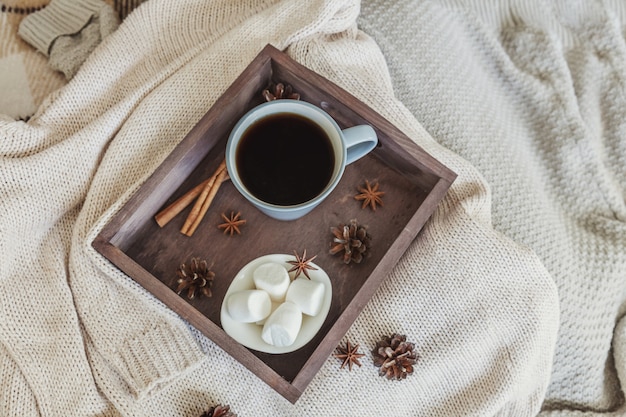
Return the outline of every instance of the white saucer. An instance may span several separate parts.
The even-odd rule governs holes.
[[[229,315],[226,306],[226,301],[232,292],[255,288],[253,280],[253,271],[263,263],[272,262],[280,263],[288,270],[293,266],[287,262],[295,260],[295,255],[279,254],[270,254],[255,259],[243,267],[237,274],[225,294],[221,309],[221,324],[225,332],[239,343],[251,349],[266,353],[276,354],[292,352],[300,348],[310,341],[317,333],[325,321],[330,308],[332,297],[332,287],[328,275],[317,265],[311,262],[311,266],[318,268],[317,270],[307,270],[311,279],[323,283],[325,287],[324,300],[319,314],[315,316],[303,315],[301,328],[295,341],[291,346],[277,347],[264,342],[261,336],[263,326],[252,323],[242,323],[235,320]],[[292,278],[294,273],[289,273]]]

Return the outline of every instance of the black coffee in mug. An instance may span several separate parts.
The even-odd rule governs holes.
[[[315,123],[300,115],[289,113],[275,113],[267,116],[251,124],[243,134],[237,147],[235,161],[241,182],[255,197],[267,203],[284,206],[295,205],[309,201],[321,193],[331,180],[335,164],[335,157],[331,141],[326,132]]]

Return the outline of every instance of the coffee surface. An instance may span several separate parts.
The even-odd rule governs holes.
[[[300,204],[309,201],[321,193],[331,180],[335,159],[331,142],[325,131],[313,122],[301,116],[288,113],[279,113],[261,119],[252,124],[243,134],[236,151],[236,165],[242,183],[254,196],[265,202],[283,206]]]

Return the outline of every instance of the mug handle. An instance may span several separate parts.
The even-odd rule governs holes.
[[[342,130],[347,151],[347,156],[346,165],[350,164],[364,156],[374,149],[378,143],[378,139],[375,130],[369,125],[359,125]]]

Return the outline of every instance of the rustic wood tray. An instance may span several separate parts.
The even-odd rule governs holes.
[[[429,155],[376,112],[333,83],[299,64],[268,44],[137,192],[111,220],[92,243],[94,248],[294,404],[322,365],[333,352],[362,309],[424,225],[456,177],[453,172]],[[154,214],[210,176],[222,159],[229,132],[244,113],[263,101],[262,91],[275,82],[290,84],[303,100],[322,107],[344,128],[367,122],[377,131],[380,144],[371,154],[348,166],[338,186],[322,204],[303,218],[290,222],[282,222],[266,217],[241,197],[229,181],[223,184],[199,228],[191,238],[179,232],[190,206],[162,229],[155,223]],[[233,340],[220,326],[220,309],[224,295],[236,273],[253,258],[272,253],[301,253],[305,248],[309,256],[317,255],[315,263],[324,269],[331,278],[333,291],[330,311],[321,329],[309,343],[294,352],[275,355],[250,350]],[[352,219],[367,227],[372,239],[372,246],[362,263],[345,265],[341,261],[341,255],[330,256],[331,227]],[[189,261],[192,256],[206,259],[216,274],[211,298],[197,297],[191,301],[175,292],[176,270],[181,263]],[[375,211],[361,206],[353,197],[365,180],[378,183],[384,192],[384,206]],[[247,224],[243,226],[241,235],[227,236],[216,226],[221,222],[220,214],[240,211]]]

